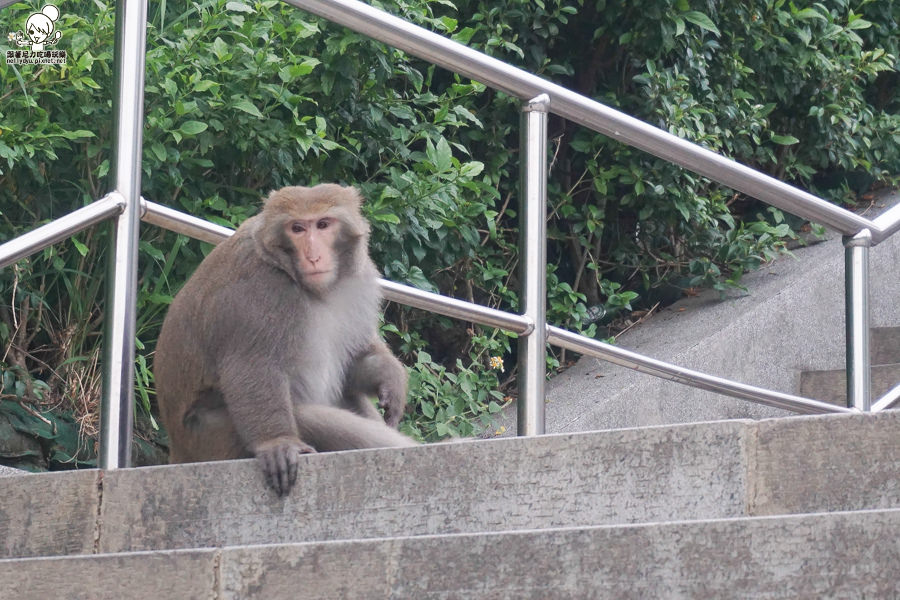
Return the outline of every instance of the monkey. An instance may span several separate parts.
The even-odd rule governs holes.
[[[246,220],[231,237],[213,249],[173,299],[162,326],[155,355],[154,374],[160,416],[170,438],[170,463],[180,463],[256,457],[268,484],[282,497],[295,485],[300,454],[364,448],[413,446],[418,443],[396,430],[406,405],[407,371],[376,333],[382,299],[377,282],[378,272],[368,253],[370,226],[359,210],[363,199],[355,188],[322,183],[313,187],[292,186],[270,192],[260,213]],[[383,416],[372,402],[376,397]]]

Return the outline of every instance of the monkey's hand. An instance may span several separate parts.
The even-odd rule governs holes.
[[[378,405],[384,412],[383,416],[386,424],[393,428],[397,427],[404,413],[407,400],[407,390],[405,378],[392,378],[378,385]]]
[[[280,497],[288,494],[296,481],[299,459],[300,455],[316,452],[314,448],[303,442],[299,438],[282,436],[258,444],[254,449],[254,454],[260,463],[268,485],[273,488]]]
[[[404,413],[407,400],[407,385],[408,375],[404,366],[392,355],[384,342],[378,339],[365,354],[357,358],[355,363],[350,370],[351,374],[350,382],[345,390],[351,392],[350,397],[358,396],[368,404],[366,397],[377,395],[379,408],[383,409],[383,418],[386,424],[393,428],[397,427]],[[369,410],[358,409],[359,414],[367,415]]]

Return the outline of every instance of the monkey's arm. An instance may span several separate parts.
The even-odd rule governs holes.
[[[285,374],[270,366],[278,362],[260,354],[230,355],[223,358],[219,381],[224,401],[236,429],[244,444],[260,462],[268,484],[281,496],[287,494],[296,481],[299,458],[300,454],[316,452],[312,447],[300,439],[292,408],[289,383]]]
[[[344,395],[346,401],[350,409],[364,416],[375,418],[380,418],[368,398],[377,395],[379,407],[384,410],[384,420],[390,427],[397,427],[406,407],[408,375],[405,368],[382,340],[376,339],[367,351],[356,357],[350,367]]]

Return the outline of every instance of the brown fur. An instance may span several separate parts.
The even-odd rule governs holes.
[[[279,494],[287,493],[295,480],[298,455],[306,452],[411,445],[415,442],[395,430],[406,403],[406,371],[375,332],[380,304],[376,269],[367,254],[369,226],[359,212],[360,198],[356,190],[326,183],[312,188],[288,187],[271,193],[261,213],[247,220],[233,235],[209,254],[173,301],[162,328],[154,367],[161,418],[170,436],[170,461],[189,462],[257,456],[271,484]],[[310,270],[327,263],[335,274],[310,275]],[[385,414],[383,419],[368,397],[377,396]]]

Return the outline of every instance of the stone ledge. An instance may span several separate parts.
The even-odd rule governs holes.
[[[280,500],[266,486],[253,460],[127,469],[109,472],[87,471],[5,477],[0,480],[4,501],[0,507],[0,547],[4,557],[19,557],[407,536],[675,521],[811,512],[900,508],[900,410],[871,415],[835,415],[758,421],[734,421],[454,443],[384,451],[359,451],[304,456],[300,481],[290,497]]]

